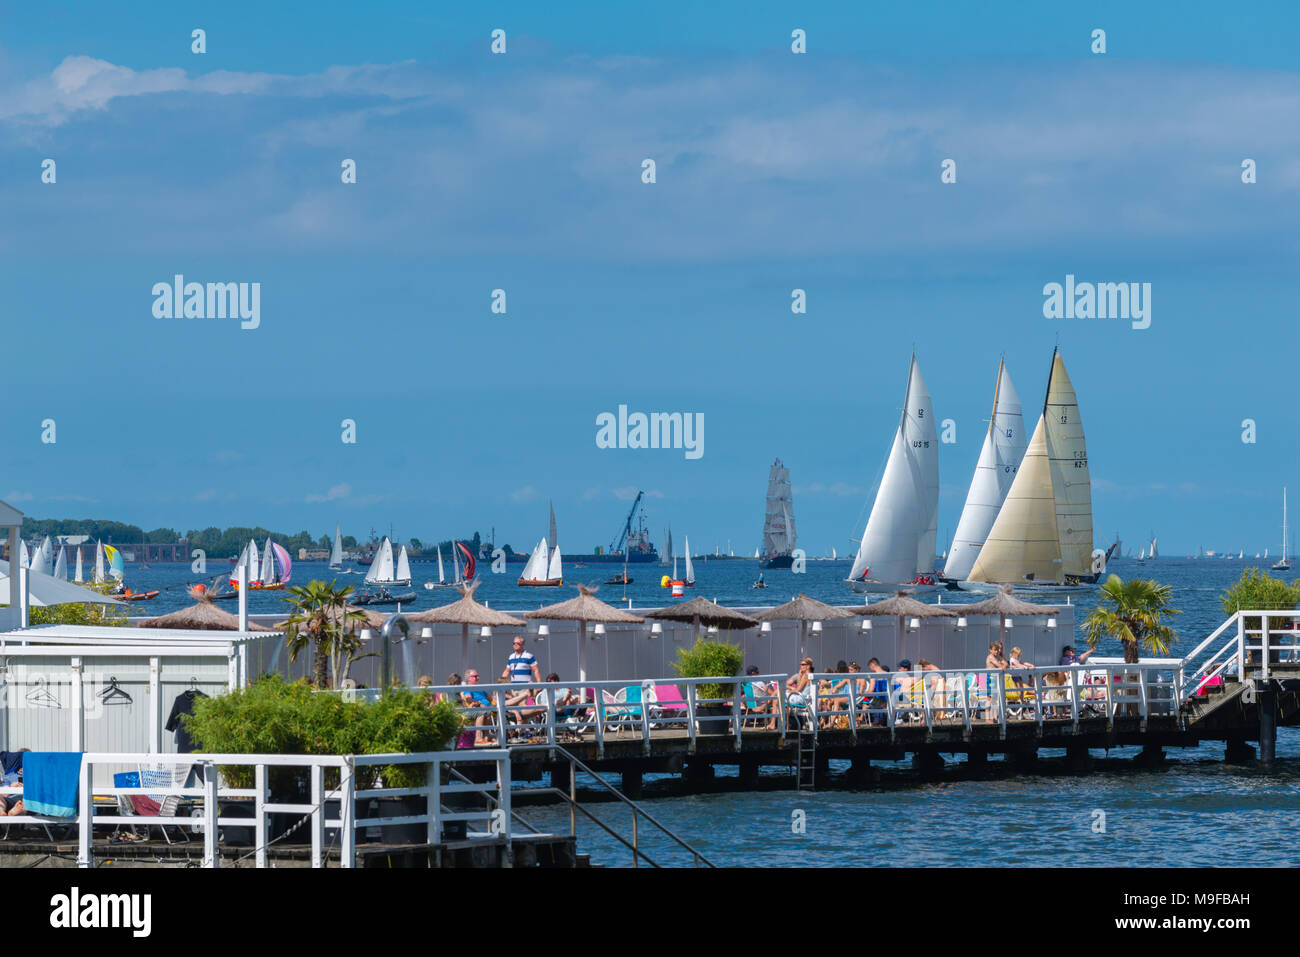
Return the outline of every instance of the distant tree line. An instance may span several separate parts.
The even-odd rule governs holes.
[[[147,532],[138,526],[113,521],[89,519],[24,519],[23,529],[24,537],[86,535],[92,540],[116,545],[149,544],[174,544],[185,538],[192,549],[202,549],[209,558],[237,557],[249,540],[254,539],[261,545],[268,537],[296,557],[299,548],[329,550],[334,537],[327,533],[314,538],[306,529],[292,535],[257,527],[234,527],[223,529],[214,526],[200,530],[190,529],[183,536],[173,528],[158,528]],[[433,544],[426,544],[413,536],[406,544],[412,557],[431,557],[440,546],[445,560],[451,561],[452,539]],[[480,533],[476,531],[472,537],[458,539],[477,559],[482,546]],[[342,537],[343,548],[349,552],[362,546],[355,537],[346,535]],[[508,555],[513,551],[508,544],[501,547]]]

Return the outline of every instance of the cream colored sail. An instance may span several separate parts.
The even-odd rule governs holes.
[[[1059,353],[1054,354],[1044,414],[1046,425],[1046,444],[1051,472],[1062,575],[1087,577],[1092,574],[1093,532],[1090,477],[1084,433],[1075,392]]]
[[[1035,581],[1061,581],[1061,557],[1057,531],[1057,519],[1044,417],[1040,417],[1012,486],[969,575],[971,581],[997,583]]]

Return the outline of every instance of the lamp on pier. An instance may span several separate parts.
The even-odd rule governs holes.
[[[861,623],[860,630],[865,635],[869,633],[872,629],[872,622],[868,619],[864,618]]]
[[[1057,626],[1057,620],[1054,618],[1048,618],[1046,623],[1047,629],[1055,629]]]
[[[811,631],[815,636],[819,636],[823,629],[822,621],[813,621],[811,624]]]
[[[548,624],[540,624],[537,629],[536,640],[539,642],[545,641],[550,633]]]
[[[759,633],[759,637],[770,637],[772,629],[770,621],[763,621],[760,626]]]
[[[962,631],[968,627],[968,619],[963,616],[957,618],[955,628]]]
[[[593,640],[599,640],[604,638],[606,633],[605,627],[603,623],[597,623],[594,628]]]
[[[663,632],[663,628],[660,622],[657,621],[652,623],[651,629],[648,637],[652,639],[661,637]]]
[[[480,634],[477,640],[479,644],[488,641],[492,636],[492,630],[490,626],[485,625],[481,627]]]
[[[425,643],[433,637],[433,630],[431,626],[426,625],[422,627],[420,637],[420,643]]]
[[[920,626],[920,618],[912,617],[909,622],[909,630],[919,630]]]

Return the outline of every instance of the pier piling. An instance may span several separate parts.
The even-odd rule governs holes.
[[[1084,772],[1092,769],[1093,763],[1088,747],[1080,745],[1072,745],[1067,748],[1066,763],[1068,769],[1077,772]]]
[[[1269,766],[1274,763],[1276,739],[1277,696],[1275,684],[1271,678],[1258,680],[1256,688],[1256,697],[1259,714],[1259,760],[1262,765]]]
[[[628,798],[638,801],[643,795],[643,774],[639,768],[625,766],[621,773],[621,789]]]
[[[1143,746],[1142,750],[1135,759],[1138,764],[1144,767],[1157,767],[1163,764],[1165,759],[1164,751],[1162,747],[1158,745],[1149,744]]]
[[[945,763],[941,755],[933,751],[918,751],[914,753],[912,762],[914,770],[924,776],[936,775],[944,769]]]
[[[1253,761],[1256,756],[1255,749],[1243,739],[1236,738],[1226,741],[1225,762],[1231,764],[1243,764]]]

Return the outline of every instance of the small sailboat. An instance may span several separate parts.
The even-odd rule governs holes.
[[[563,585],[562,562],[559,546],[549,550],[547,540],[543,538],[534,549],[517,582],[518,586],[533,587],[550,587]]]
[[[1137,564],[1145,564],[1146,552],[1145,546],[1140,548],[1139,555],[1137,559]]]
[[[106,583],[104,547],[101,540],[96,546],[95,569],[93,581],[96,584],[102,584]],[[26,558],[25,549],[24,545],[23,554],[24,563]]]
[[[395,563],[391,541],[385,536],[365,578],[367,584],[380,586],[378,592],[367,592],[353,599],[353,603],[359,605],[380,605],[395,604],[410,603],[417,600],[419,594],[414,591],[393,594],[388,591],[387,585],[410,585],[409,559],[404,545]]]
[[[340,526],[336,525],[336,532],[333,542],[328,566],[330,570],[338,571],[342,569],[343,555],[343,550]]]
[[[919,593],[933,591],[937,585],[934,576],[939,484],[938,465],[938,442],[930,396],[914,354],[910,362],[905,401],[881,482],[846,584],[858,593],[892,593],[902,586]]]
[[[76,555],[75,576],[73,581],[79,584],[84,583],[83,560],[82,550],[80,546],[77,546]]]
[[[33,549],[29,559],[28,567],[32,572],[50,575],[52,571],[53,554],[51,538],[47,535],[40,545]]]
[[[1286,490],[1284,486],[1283,495],[1283,512],[1282,535],[1282,554],[1280,559],[1271,566],[1273,570],[1289,570],[1291,566],[1287,558],[1288,540],[1287,503]]]
[[[438,578],[437,582],[431,581],[426,581],[424,587],[428,590],[432,590],[438,588],[444,588],[453,587],[453,584],[446,581],[445,576],[443,560],[441,553],[440,544],[437,548],[437,556]],[[453,548],[453,558],[455,555],[454,546]],[[457,562],[457,569],[460,567]]]
[[[792,492],[789,471],[778,457],[770,468],[763,533],[763,547],[766,551],[766,557],[761,564],[763,568],[792,568],[796,536],[792,508]]]
[[[696,582],[689,543],[688,535],[685,539],[685,576],[682,580],[685,587],[694,587]]]
[[[54,576],[64,581],[68,581],[68,575],[66,555],[66,551],[64,546],[60,546],[56,563],[54,569]]]

